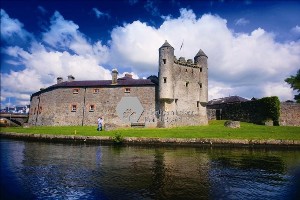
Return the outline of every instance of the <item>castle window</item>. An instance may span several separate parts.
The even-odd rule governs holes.
[[[167,83],[167,77],[163,77],[164,84],[165,83]]]
[[[36,113],[36,108],[34,108],[34,116]]]
[[[42,111],[42,107],[39,107],[39,113],[40,115]]]
[[[94,112],[95,110],[95,105],[90,105],[89,108],[89,112]]]
[[[202,72],[202,68],[200,68],[200,72]]]
[[[124,90],[125,93],[130,93],[131,89],[130,91],[130,88],[125,88],[125,92]]]
[[[80,89],[73,89],[73,94],[78,94],[79,90]]]
[[[71,112],[76,112],[77,110],[77,105],[73,104],[71,107]]]
[[[163,63],[166,64],[166,59],[163,59]]]
[[[185,84],[185,85],[187,88],[189,84],[188,80]]]
[[[175,99],[175,103],[177,106],[178,100],[178,99]]]
[[[100,90],[98,89],[94,89],[93,92],[94,94],[98,94]]]
[[[198,109],[200,105],[200,101],[197,101],[197,107]]]
[[[202,87],[202,83],[199,83],[200,87],[201,89]]]
[[[186,69],[185,72],[188,72],[188,69]]]

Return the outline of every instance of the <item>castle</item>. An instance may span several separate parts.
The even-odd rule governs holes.
[[[28,123],[31,125],[42,126],[96,125],[98,116],[104,116],[106,126],[117,127],[139,126],[152,127],[169,127],[191,125],[198,125],[207,124],[207,119],[206,106],[208,99],[208,76],[207,57],[201,49],[192,60],[181,57],[177,60],[174,54],[174,48],[166,41],[159,49],[159,67],[158,78],[155,76],[151,76],[147,79],[133,79],[131,74],[126,74],[123,78],[118,78],[118,70],[112,69],[112,80],[106,80],[76,81],[74,77],[70,75],[67,81],[63,81],[62,77],[57,77],[57,84],[41,90],[31,95],[29,118]]]

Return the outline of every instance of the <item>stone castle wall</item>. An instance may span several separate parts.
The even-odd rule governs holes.
[[[298,103],[293,103],[281,102],[280,105],[280,110],[279,125],[282,126],[300,126],[300,104]],[[210,120],[216,120],[217,118],[217,109],[211,108],[209,109],[207,109],[207,113],[209,121]],[[233,119],[243,121],[250,121],[248,120],[243,118],[243,117],[239,115],[233,116],[235,115],[229,116],[227,114],[227,118],[223,118],[226,119]],[[225,113],[226,111],[227,105],[220,106],[219,104],[218,110],[222,112],[225,108]],[[231,104],[231,108],[233,108],[232,106]],[[249,114],[246,115],[249,116]]]
[[[300,104],[298,103],[281,103],[280,106],[280,113],[279,124],[283,126],[300,126]]]
[[[31,109],[29,117],[29,124],[34,125],[49,125],[53,126],[76,125],[96,125],[98,116],[103,116],[105,123],[117,126],[129,126],[135,124],[142,124],[148,127],[169,127],[191,125],[199,125],[208,123],[206,109],[207,97],[208,91],[207,57],[202,50],[197,53],[194,60],[190,59],[186,60],[181,57],[178,61],[174,55],[174,48],[166,41],[159,50],[159,68],[158,81],[149,85],[140,85],[136,84],[128,86],[129,91],[124,87],[115,83],[117,80],[117,70],[112,70],[112,85],[98,86],[98,88],[92,88],[91,86],[81,85],[77,89],[71,84],[63,86],[62,77],[57,79],[60,85],[53,87],[53,86],[34,94],[31,99]],[[68,76],[68,82],[74,81],[74,76]]]
[[[105,124],[113,124],[117,126],[130,126],[132,121],[126,120],[131,114],[131,117],[136,114],[131,109],[124,110],[124,116],[120,117],[117,112],[117,107],[123,98],[124,97],[137,97],[142,106],[142,112],[136,122],[139,123],[145,123],[145,126],[151,127],[156,126],[157,121],[146,121],[146,119],[154,118],[151,116],[146,116],[155,113],[155,86],[140,86],[138,87],[130,87],[130,92],[125,92],[125,87],[94,88],[78,88],[78,94],[73,94],[74,88],[57,88],[53,90],[42,92],[37,96],[32,97],[31,104],[31,108],[29,116],[29,124],[38,126],[43,125],[57,126],[74,125],[96,125],[99,116],[103,116]],[[76,111],[72,111],[72,106],[76,105]],[[95,93],[94,89],[99,89],[99,92]],[[93,110],[91,110],[91,106],[93,106]],[[40,113],[36,111],[40,109]]]
[[[166,41],[159,50],[159,93],[158,97],[159,101],[159,108],[165,115],[161,116],[162,120],[159,121],[158,126],[161,127],[168,127],[190,125],[208,124],[206,109],[207,97],[207,57],[201,49],[193,60],[189,58],[186,62],[185,58],[181,57],[177,60],[174,54],[174,48]]]

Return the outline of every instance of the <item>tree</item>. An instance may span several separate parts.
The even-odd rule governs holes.
[[[290,76],[290,77],[285,79],[285,82],[289,83],[292,89],[297,91],[298,93],[299,94],[295,95],[294,99],[298,102],[296,103],[300,103],[300,68],[297,72],[296,76]]]

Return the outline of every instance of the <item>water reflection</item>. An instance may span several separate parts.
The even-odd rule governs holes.
[[[294,177],[290,172],[300,166],[300,150],[281,150],[273,151],[266,149],[240,149],[161,147],[126,146],[122,147],[80,144],[68,144],[15,141],[1,139],[1,199],[48,199],[285,199],[289,197],[290,191],[294,186],[292,181]]]

